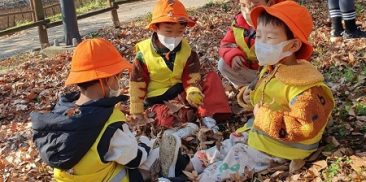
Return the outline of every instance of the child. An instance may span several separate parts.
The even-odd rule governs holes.
[[[246,167],[251,171],[256,172],[268,168],[274,163],[282,163],[286,160],[300,160],[304,159],[317,149],[321,138],[334,106],[334,100],[330,89],[325,85],[323,77],[319,71],[306,60],[310,58],[313,48],[308,41],[313,25],[311,16],[307,9],[290,0],[269,7],[261,6],[254,9],[251,13],[251,18],[256,29],[256,36],[255,51],[260,65],[265,67],[260,74],[254,90],[250,91],[250,101],[246,101],[241,97],[242,102],[254,105],[254,119],[249,120],[245,126],[236,131],[236,136],[232,136],[228,143],[230,149],[223,158],[206,168],[201,175],[201,181],[220,181],[229,178],[230,174],[243,173]]]
[[[77,47],[72,58],[71,71],[64,85],[77,85],[80,91],[63,95],[50,113],[31,113],[33,133],[33,139],[40,152],[41,158],[54,169],[54,178],[58,181],[137,181],[147,180],[152,177],[145,171],[157,170],[159,148],[153,149],[153,142],[143,136],[137,139],[131,132],[126,122],[125,115],[115,107],[116,103],[129,99],[125,96],[119,94],[121,89],[119,82],[122,71],[131,69],[130,63],[121,56],[111,43],[103,39],[92,39],[81,42]],[[175,165],[168,168],[176,168],[179,174],[184,170],[189,170],[191,165],[189,157],[181,155],[177,152],[173,156],[176,160],[168,165]],[[163,151],[178,151],[179,143],[169,143],[169,137],[163,137]]]
[[[247,85],[251,82],[257,77],[258,63],[255,53],[254,48],[255,37],[256,33],[251,21],[249,14],[251,10],[257,6],[267,4],[272,5],[281,1],[279,0],[275,1],[257,0],[240,0],[241,13],[237,14],[234,18],[232,25],[229,29],[224,37],[221,41],[220,45],[219,54],[221,58],[218,63],[218,69],[223,76],[230,81],[233,86],[237,89]]]
[[[149,108],[155,116],[155,121],[158,126],[169,128],[179,126],[184,122],[189,122],[196,121],[194,108],[198,108],[200,117],[207,117],[211,119],[221,114],[225,114],[229,115],[231,113],[225,93],[219,76],[213,72],[209,72],[201,83],[200,64],[198,56],[196,52],[192,50],[187,40],[182,37],[187,27],[192,27],[196,24],[188,16],[184,6],[179,0],[158,0],[156,5],[152,13],[152,22],[146,27],[154,31],[152,37],[140,42],[136,46],[137,53],[133,66],[130,82],[130,110],[133,119],[139,122],[143,122],[145,108]],[[171,108],[173,104],[177,109],[173,112]]]

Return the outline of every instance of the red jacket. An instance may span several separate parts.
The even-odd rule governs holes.
[[[239,47],[236,43],[232,27],[230,27],[227,32],[223,39],[222,39],[220,43],[219,54],[226,64],[228,64],[231,68],[232,64],[232,59],[236,56],[241,56],[245,59],[246,59],[246,55]],[[255,32],[254,28],[249,25],[248,24],[240,12],[239,14],[235,16],[234,21],[235,21],[235,25],[234,26],[245,29],[245,41],[249,47],[253,46],[254,45],[255,37]],[[249,62],[250,61],[245,61],[244,63],[246,67],[256,70],[259,67],[258,64],[254,64]]]

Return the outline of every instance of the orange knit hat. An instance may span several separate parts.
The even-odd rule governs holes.
[[[189,17],[185,8],[183,4],[178,0],[158,0],[153,10],[152,15],[152,20],[148,26],[146,28],[153,30],[156,30],[156,23],[169,22],[175,23],[182,22],[187,22],[189,27],[193,27],[195,25],[195,21],[194,21]]]
[[[119,73],[126,69],[131,71],[132,65],[124,58],[123,58],[113,45],[113,44],[106,40],[101,38],[91,39],[85,40],[78,45],[75,50],[72,59],[71,66],[71,70],[65,83],[66,87],[68,85],[86,82],[99,79],[104,78],[110,77]]]
[[[281,20],[287,25],[294,35],[294,37],[302,41],[302,46],[300,50],[296,54],[297,59],[309,59],[313,51],[313,46],[307,41],[313,29],[313,25],[312,18],[308,10],[304,7],[293,1],[284,1],[269,7],[259,6],[253,9],[251,13],[251,18],[253,22],[253,25],[256,29],[258,22],[258,18],[262,12],[266,11],[269,14]]]

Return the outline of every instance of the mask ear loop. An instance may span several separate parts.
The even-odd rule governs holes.
[[[102,80],[103,79],[99,79],[99,82],[101,86],[103,94],[103,97],[106,97],[106,94]]]
[[[117,75],[115,75],[115,78],[117,82],[118,86],[118,90],[121,90],[122,88],[122,86],[120,82],[120,77]]]

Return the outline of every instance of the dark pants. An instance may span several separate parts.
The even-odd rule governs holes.
[[[163,94],[159,96],[154,97],[146,98],[144,103],[145,107],[150,107],[156,104],[164,104],[164,101],[168,101],[173,99],[177,97],[178,95],[184,91],[183,84],[181,83],[179,83],[170,88]]]

